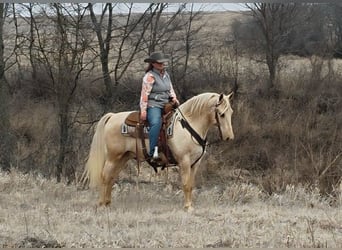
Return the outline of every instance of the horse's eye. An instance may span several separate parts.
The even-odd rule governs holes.
[[[225,117],[225,113],[224,113],[220,115],[223,119]]]

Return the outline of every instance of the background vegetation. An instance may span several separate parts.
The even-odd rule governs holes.
[[[342,64],[340,60],[342,45],[342,6],[338,4],[250,4],[246,12],[227,12],[209,13],[194,11],[191,4],[181,4],[176,12],[169,12],[170,5],[165,3],[151,4],[143,12],[134,13],[134,4],[101,4],[101,13],[95,12],[94,4],[0,4],[0,41],[5,45],[0,53],[0,164],[3,171],[19,170],[25,173],[38,173],[46,177],[73,183],[78,180],[83,170],[95,124],[104,113],[138,109],[141,80],[145,67],[143,60],[151,51],[160,50],[171,55],[169,68],[177,94],[182,102],[196,94],[208,91],[219,92],[235,91],[233,123],[236,136],[234,141],[210,146],[200,174],[202,183],[210,185],[225,183],[233,178],[256,184],[267,194],[284,191],[289,184],[301,184],[307,187],[317,187],[322,194],[336,195],[342,174]],[[209,141],[216,141],[217,133],[214,129],[210,134]],[[236,170],[234,177],[228,170]]]

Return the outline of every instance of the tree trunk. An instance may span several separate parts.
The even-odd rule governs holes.
[[[274,88],[276,73],[276,66],[278,59],[273,57],[271,51],[267,51],[267,56],[266,54],[267,61],[266,59],[269,72],[269,77],[267,89],[268,91],[272,91]]]
[[[108,62],[108,53],[104,53],[103,56],[101,52],[101,61],[102,71],[104,82],[106,88],[106,92],[105,94],[106,98],[110,100],[113,96],[114,92],[113,88],[112,81],[109,71]]]
[[[11,163],[11,159],[13,144],[10,133],[9,109],[9,92],[8,87],[5,76],[5,68],[4,53],[3,32],[3,28],[5,17],[5,4],[0,2],[0,118],[0,165],[1,169],[6,171],[10,171]]]
[[[28,10],[30,14],[30,33],[29,50],[30,62],[32,69],[32,80],[35,81],[36,81],[37,77],[37,71],[35,62],[34,58],[35,58],[33,50],[34,50],[34,42],[35,38],[34,31],[35,27],[34,20],[33,8],[33,4],[30,3],[28,9]]]
[[[68,104],[66,104],[61,107],[60,106],[59,116],[60,134],[59,153],[56,172],[57,182],[60,182],[63,174],[63,167],[65,164],[65,160],[68,149],[69,141],[69,132],[68,125],[69,121],[68,116],[69,109]],[[75,168],[71,167],[67,169],[65,169],[65,175],[68,180],[68,184],[69,183],[73,180],[75,175],[74,169]]]
[[[109,71],[109,67],[108,65],[109,61],[110,43],[112,39],[112,28],[113,14],[112,16],[113,7],[111,3],[107,3],[102,13],[99,22],[93,10],[93,4],[89,3],[88,6],[90,12],[90,16],[92,21],[95,32],[97,36],[100,52],[101,67],[102,71],[105,88],[106,93],[104,94],[106,103],[106,106],[108,106],[108,102],[110,102],[114,94],[114,91],[111,77]],[[103,23],[104,17],[107,12],[108,8],[108,17],[106,33],[105,38],[103,35]]]
[[[272,95],[277,93],[276,88],[276,77],[279,57],[286,51],[288,40],[287,38],[296,25],[297,25],[295,21],[298,14],[298,5],[293,3],[254,3],[252,7],[247,5],[261,30],[264,38],[263,40],[255,41],[264,48],[266,58],[266,62],[269,72],[269,77],[267,87],[268,94]]]

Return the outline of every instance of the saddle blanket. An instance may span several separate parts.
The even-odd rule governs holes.
[[[123,123],[121,127],[121,133],[124,135],[131,136],[135,136],[136,131],[136,127],[127,125],[126,123]],[[145,138],[149,137],[148,136],[149,131],[149,127],[144,127],[144,130],[143,130]]]

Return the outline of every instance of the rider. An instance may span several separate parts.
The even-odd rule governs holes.
[[[144,60],[148,65],[143,78],[140,101],[140,117],[141,121],[148,121],[150,127],[149,134],[149,141],[150,149],[149,156],[155,159],[158,158],[158,140],[162,122],[162,117],[164,106],[171,101],[172,104],[176,106],[180,104],[177,98],[169,75],[166,71],[167,64],[169,60],[168,56],[161,52],[153,52],[149,57]]]

